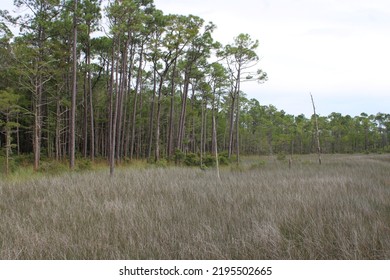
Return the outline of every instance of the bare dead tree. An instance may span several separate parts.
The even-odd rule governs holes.
[[[313,97],[311,93],[310,94],[313,107],[314,114],[315,120],[316,135],[317,149],[318,159],[320,166],[322,162],[321,157],[321,150],[320,146],[319,133],[318,120],[317,118],[315,105]]]

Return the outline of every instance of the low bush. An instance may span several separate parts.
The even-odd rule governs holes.
[[[164,168],[168,167],[168,161],[165,159],[161,159],[156,162],[154,164],[155,167]]]
[[[182,164],[186,156],[185,153],[183,153],[180,149],[176,149],[175,152],[174,156],[175,164]]]
[[[34,162],[34,156],[31,152],[31,154],[22,154],[13,156],[15,163],[17,166],[26,167],[31,166]]]
[[[215,156],[211,155],[212,154],[208,154],[204,156],[203,160],[203,164],[207,167],[214,167],[216,165],[216,161]]]
[[[286,154],[282,152],[280,153],[278,153],[277,158],[277,160],[286,160]]]
[[[185,157],[184,161],[185,165],[190,166],[199,166],[200,162],[199,157],[194,153],[188,153]]]
[[[90,160],[86,159],[83,159],[79,161],[77,165],[77,169],[80,171],[92,170],[93,169],[92,162]]]
[[[60,162],[56,161],[42,161],[38,169],[38,172],[50,174],[59,174],[63,172],[68,171],[69,169],[66,165]]]
[[[231,161],[230,160],[228,156],[228,153],[226,152],[224,152],[218,155],[219,163],[221,165],[229,165]]]
[[[14,162],[16,161],[11,158],[10,157],[8,164],[8,170],[10,173],[14,172],[17,168],[17,164]],[[4,157],[0,157],[0,171],[1,173],[5,173],[6,171],[6,158]]]

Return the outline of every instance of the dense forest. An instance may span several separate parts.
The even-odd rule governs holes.
[[[5,10],[0,11],[0,90],[1,162],[7,166],[10,160],[25,156],[38,171],[43,160],[69,161],[70,169],[74,168],[76,159],[107,160],[113,173],[115,164],[142,158],[151,162],[183,160],[188,154],[201,159],[218,152],[228,159],[239,161],[239,155],[314,153],[317,149],[315,116],[293,116],[270,105],[263,105],[257,100],[247,98],[240,85],[245,82],[266,83],[267,73],[258,68],[259,57],[256,53],[260,43],[247,34],[232,34],[232,44],[223,45],[213,39],[214,24],[192,15],[165,14],[154,5],[153,0],[111,0],[104,7],[100,0],[15,0],[14,4],[25,14],[14,14]],[[390,114],[366,115],[352,116],[333,113],[328,116],[318,116],[319,137],[322,153],[389,152]],[[16,27],[21,29],[16,36],[11,31]]]

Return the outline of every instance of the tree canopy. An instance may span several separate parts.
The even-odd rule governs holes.
[[[101,0],[19,0],[14,3],[25,13],[15,15],[7,11],[0,11],[0,122],[3,133],[0,138],[1,145],[9,158],[15,148],[20,156],[30,156],[35,169],[39,169],[42,158],[60,161],[85,158],[90,160],[103,159],[109,161],[112,173],[116,163],[138,159],[144,159],[152,162],[164,159],[171,161],[179,159],[181,154],[204,158],[217,150],[238,161],[240,154],[312,153],[316,150],[314,121],[312,116],[293,116],[270,105],[265,105],[254,99],[248,99],[240,87],[243,82],[265,82],[268,78],[267,73],[260,68],[258,52],[261,43],[247,34],[232,34],[232,42],[224,46],[213,39],[214,24],[193,15],[166,14],[155,6],[152,0],[111,0],[103,8]],[[322,152],[335,153],[369,152],[389,150],[390,114],[380,113],[376,115],[344,116],[338,113],[333,113],[328,116],[318,116],[319,136]],[[14,25],[20,26],[20,33],[15,36],[10,31]]]

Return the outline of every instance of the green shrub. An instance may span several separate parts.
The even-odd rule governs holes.
[[[77,168],[79,171],[92,170],[92,162],[90,160],[86,159],[83,159],[79,161],[77,165]]]
[[[65,165],[57,161],[42,161],[38,169],[38,172],[50,174],[58,174],[63,172],[68,171],[68,167]]]
[[[28,153],[30,154],[24,154],[13,156],[16,165],[19,166],[23,167],[27,167],[33,164],[34,162],[34,154],[32,153]]]
[[[185,153],[183,153],[180,149],[176,149],[174,154],[174,158],[175,164],[181,164],[184,160],[186,156]]]
[[[285,160],[286,158],[286,154],[282,152],[280,153],[278,153],[277,158],[277,160]]]
[[[10,173],[14,172],[17,168],[17,164],[16,164],[15,160],[12,159],[14,158],[9,158],[8,165],[9,171]],[[1,173],[5,173],[6,171],[6,158],[4,157],[0,157],[0,169]]]
[[[228,157],[228,156],[227,152],[224,152],[218,155],[219,160],[219,164],[222,165],[229,165],[231,161],[230,160]]]
[[[208,154],[204,156],[203,160],[203,164],[208,167],[212,167],[215,166],[216,163],[215,156],[211,155],[212,154]]]
[[[185,158],[184,163],[188,166],[199,166],[200,162],[199,158],[198,157],[195,153],[188,153]]]
[[[154,167],[165,168],[168,166],[168,163],[166,159],[161,159],[159,160],[153,164],[156,166]]]
[[[201,164],[200,169],[204,171],[207,170],[208,166],[204,165],[206,164]]]

